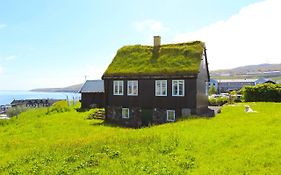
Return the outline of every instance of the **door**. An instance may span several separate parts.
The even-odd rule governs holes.
[[[141,114],[142,125],[145,126],[147,126],[152,123],[153,111],[153,109],[142,109]]]

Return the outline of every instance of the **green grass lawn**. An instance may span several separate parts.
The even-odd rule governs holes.
[[[244,104],[238,104],[223,107],[222,113],[211,119],[203,118],[197,118],[140,129],[132,129],[103,125],[100,120],[85,120],[89,112],[80,113],[74,111],[45,115],[46,109],[31,110],[7,122],[0,121],[0,174],[201,174],[281,174],[281,103],[247,103],[256,113],[244,113]]]

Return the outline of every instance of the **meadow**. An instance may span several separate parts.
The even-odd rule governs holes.
[[[27,111],[8,121],[0,121],[0,174],[281,174],[281,103],[261,103],[240,103],[232,105],[225,105],[222,109],[222,113],[213,118],[202,118],[194,117],[177,122],[137,129],[125,128],[104,124],[102,120],[86,120],[90,112],[78,112],[73,109],[60,111],[49,112],[45,109],[36,109]],[[245,105],[249,105],[256,112],[248,113],[244,111]]]

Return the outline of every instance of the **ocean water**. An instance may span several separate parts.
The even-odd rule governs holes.
[[[15,98],[15,100],[34,99],[66,99],[73,100],[77,101],[77,100],[81,99],[81,95],[78,93],[73,93],[55,92],[41,92],[23,91],[0,91],[0,105],[10,104]]]

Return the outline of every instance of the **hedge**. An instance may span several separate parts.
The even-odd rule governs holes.
[[[281,84],[275,84],[267,83],[265,84],[261,84],[254,86],[245,86],[241,91],[244,97],[244,100],[247,102],[281,102]]]

